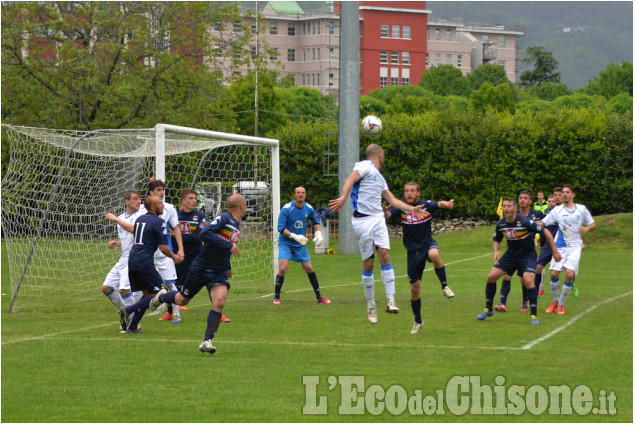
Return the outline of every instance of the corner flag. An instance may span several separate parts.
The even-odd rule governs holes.
[[[502,219],[504,214],[503,213],[503,208],[502,206],[503,202],[503,198],[501,197],[498,205],[496,213],[498,214],[499,218],[501,218]]]

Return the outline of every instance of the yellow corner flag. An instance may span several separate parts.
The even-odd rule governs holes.
[[[502,208],[503,202],[503,198],[501,197],[498,205],[496,213],[498,214],[499,218],[501,218],[502,219],[504,214],[503,213],[503,206]]]

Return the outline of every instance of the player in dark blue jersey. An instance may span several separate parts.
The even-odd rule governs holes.
[[[532,200],[531,193],[527,190],[523,190],[519,193],[518,200],[518,208],[517,212],[522,215],[529,218],[534,221],[542,219],[545,214],[532,208]],[[511,275],[506,275],[503,277],[500,294],[500,304],[495,306],[495,310],[502,312],[507,312],[507,298],[511,288]],[[528,311],[529,307],[529,302],[528,298],[527,287],[521,283],[522,292],[523,298],[523,302],[521,306],[521,311]],[[519,275],[522,281],[522,275],[519,270]],[[556,233],[552,233],[553,236]]]
[[[294,191],[294,200],[285,204],[281,209],[278,220],[278,226],[279,238],[278,243],[279,249],[278,260],[279,268],[275,280],[273,304],[280,304],[280,293],[290,261],[300,262],[313,288],[318,303],[331,304],[329,300],[321,295],[319,285],[306,244],[308,240],[306,236],[307,223],[309,219],[313,222],[314,234],[313,242],[318,246],[324,241],[321,234],[319,220],[313,207],[306,202],[306,188],[299,186]]]
[[[444,201],[419,200],[420,194],[420,185],[413,180],[404,185],[404,202],[412,206],[423,205],[424,218],[419,219],[412,214],[394,207],[387,209],[385,213],[387,218],[400,217],[403,230],[403,243],[407,251],[407,262],[411,293],[411,305],[415,322],[410,334],[419,333],[423,324],[421,316],[421,299],[420,294],[421,280],[427,261],[432,262],[443,292],[447,298],[453,298],[454,294],[447,284],[446,274],[444,264],[440,256],[438,244],[433,238],[431,222],[432,216],[439,208],[452,209],[454,204],[454,200]]]
[[[233,275],[230,260],[232,255],[239,257],[241,253],[238,244],[240,232],[240,220],[246,214],[246,200],[244,196],[239,194],[233,194],[227,199],[228,211],[217,216],[201,231],[201,238],[203,246],[199,254],[193,261],[187,278],[180,291],[171,291],[161,290],[152,301],[150,309],[156,310],[161,303],[174,303],[178,305],[187,305],[190,301],[203,287],[207,287],[212,306],[207,318],[207,326],[203,342],[199,346],[200,351],[212,354],[217,350],[211,342],[218,329],[230,284],[228,280]]]
[[[531,312],[529,321],[533,324],[539,324],[537,316],[537,290],[534,285],[534,276],[536,268],[536,256],[534,244],[534,233],[541,233],[552,248],[554,258],[559,258],[560,254],[555,246],[553,237],[549,231],[529,219],[517,213],[517,204],[514,198],[509,197],[503,199],[503,208],[504,218],[497,222],[493,238],[494,264],[488,275],[485,293],[486,297],[486,307],[476,318],[482,320],[493,315],[493,302],[496,292],[496,281],[506,274],[512,275],[517,269],[521,272],[523,284],[527,286]],[[500,243],[504,237],[507,241],[507,250],[503,256],[500,255]]]
[[[128,274],[132,291],[143,291],[143,298],[138,302],[125,308],[125,315],[129,323],[127,333],[139,332],[138,325],[153,298],[160,290],[164,283],[161,276],[154,266],[154,253],[158,249],[167,257],[173,259],[175,263],[181,262],[182,258],[173,253],[167,245],[166,222],[158,216],[163,213],[163,204],[161,198],[154,196],[147,196],[144,202],[147,213],[138,217],[134,224],[134,243],[130,251],[128,262]]]
[[[550,263],[552,256],[551,247],[545,243],[544,238],[540,238],[540,251],[538,256],[535,280],[535,285],[539,290],[539,295],[545,295],[543,280],[543,272],[546,265]],[[555,196],[550,194],[547,199],[548,207],[543,213],[546,217],[556,205]],[[552,235],[556,235],[558,228],[557,222],[556,223],[546,227]]]

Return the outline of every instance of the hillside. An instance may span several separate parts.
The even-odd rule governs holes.
[[[453,2],[427,1],[426,6],[432,12],[431,17],[460,17],[471,23],[517,25],[524,24],[526,36],[520,39],[520,44],[525,47],[542,46],[548,51],[552,52],[559,65],[558,70],[561,74],[561,79],[571,90],[587,85],[589,79],[594,77],[610,63],[633,62],[633,3],[624,1],[594,2],[535,2],[531,1],[515,2]],[[519,63],[520,67],[526,67],[524,63]],[[569,28],[569,32],[564,32],[564,28]]]

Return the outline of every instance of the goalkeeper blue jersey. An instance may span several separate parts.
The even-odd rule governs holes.
[[[306,235],[307,222],[310,218],[314,224],[319,223],[317,215],[313,207],[306,201],[300,209],[295,203],[295,201],[290,201],[283,206],[280,212],[278,220],[279,243],[285,243],[297,247],[303,246],[300,243],[282,234],[283,230],[287,229],[292,233],[304,236]]]

